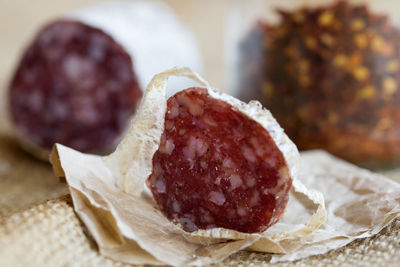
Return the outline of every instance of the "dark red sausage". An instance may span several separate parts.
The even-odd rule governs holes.
[[[131,56],[116,41],[103,31],[78,22],[70,21],[57,21],[50,24],[41,30],[31,45],[27,49],[18,67],[10,86],[9,98],[12,119],[19,134],[35,145],[48,150],[57,142],[84,152],[103,153],[112,150],[136,109],[142,93],[133,69]]]
[[[220,227],[246,232],[261,232],[277,222],[282,215],[287,202],[292,180],[289,175],[287,165],[281,152],[267,131],[259,124],[226,102],[211,97],[205,88],[190,88],[176,94],[168,100],[167,112],[165,118],[165,130],[162,136],[160,146],[153,158],[153,173],[146,181],[160,209],[169,219],[182,225],[185,230],[190,231]]]

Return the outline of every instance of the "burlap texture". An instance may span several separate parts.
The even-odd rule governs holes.
[[[55,198],[67,193],[67,189],[66,185],[59,182],[52,172],[50,164],[44,162],[34,158],[21,149],[18,145],[17,141],[10,135],[4,133],[0,135],[0,217],[5,216],[34,204],[39,204],[49,199]]]
[[[87,234],[85,228],[75,214],[69,197],[67,196],[55,200],[51,200],[45,203],[0,219],[0,266],[130,266],[125,264],[108,259],[99,254],[94,243]],[[375,237],[354,242],[343,248],[324,255],[310,257],[296,262],[274,264],[274,266],[400,266],[400,219],[397,219]],[[216,266],[268,266],[269,256],[261,253],[240,252],[232,256]]]

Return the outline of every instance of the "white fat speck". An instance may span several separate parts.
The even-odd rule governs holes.
[[[169,156],[171,154],[175,147],[175,146],[172,140],[168,139],[166,142],[166,152]]]
[[[232,159],[230,158],[225,158],[223,161],[222,167],[223,166],[224,168],[228,168],[233,169],[235,168],[235,165]]]
[[[93,34],[90,41],[90,45],[89,54],[91,58],[98,62],[100,62],[104,60],[104,55],[105,57],[104,51],[105,51],[104,47],[105,47],[107,42],[106,37],[100,34]]]
[[[163,170],[160,163],[158,162],[156,162],[153,167],[153,172],[154,176],[158,177],[159,176],[162,174],[163,174]]]
[[[187,141],[188,146],[196,148],[197,141],[195,137],[194,136],[190,136],[188,142]]]
[[[90,125],[93,125],[97,123],[97,121],[101,119],[97,111],[91,106],[83,106],[79,108],[79,112],[75,112],[75,118],[76,118],[81,122],[86,123]]]
[[[201,118],[195,118],[194,121],[196,126],[199,127],[199,128],[204,130],[207,131],[209,130],[208,127]]]
[[[186,216],[185,214],[185,216],[178,219],[179,223],[187,230],[190,231],[194,231],[198,230],[198,227],[194,224],[194,220],[192,218],[188,218],[191,217],[190,215]]]
[[[70,105],[72,106],[70,108],[73,112],[73,119],[79,122],[89,125],[93,125],[98,123],[98,121],[102,119],[102,118],[95,108],[95,105],[93,101],[93,98],[88,96],[80,97],[74,97],[71,101]],[[54,117],[54,114],[51,114],[52,117]]]
[[[243,154],[247,161],[252,162],[252,163],[256,162],[256,157],[253,152],[252,149],[251,149],[246,145],[242,145],[241,149],[242,149]]]
[[[174,200],[172,205],[173,209],[174,212],[179,213],[181,210],[181,205],[178,201]]]
[[[188,109],[190,114],[194,116],[198,116],[203,114],[203,108],[201,103],[200,100],[198,101],[193,100],[188,97],[188,96],[184,94],[181,94],[177,96],[177,102]]]
[[[245,182],[248,187],[252,187],[256,185],[256,180],[255,178],[251,176],[247,176],[246,180],[245,181]]]
[[[179,132],[180,137],[181,136],[185,134],[186,132],[186,130],[184,129],[180,129]]]
[[[170,101],[172,101],[172,105],[171,103],[170,107],[167,112],[167,115],[169,119],[173,119],[177,117],[179,113],[179,107],[177,102],[173,100]]]
[[[225,198],[224,194],[220,192],[213,191],[209,193],[209,197],[210,201],[214,203],[219,206],[222,206],[225,202],[226,199]]]
[[[236,129],[232,129],[233,136],[237,137],[235,138],[239,140],[240,140],[244,138],[245,138],[245,137],[242,132],[240,132]]]
[[[207,150],[208,147],[202,139],[191,136],[190,136],[188,142],[187,140],[187,145],[184,149],[183,152],[186,158],[194,159],[196,155],[198,156],[202,156]]]
[[[264,194],[268,194],[268,193],[276,195],[280,195],[281,193],[285,191],[288,185],[288,181],[290,180],[289,172],[286,166],[284,166],[278,171],[279,179],[277,180],[277,184],[272,188],[268,188],[264,190]]]
[[[279,219],[279,218],[272,216],[270,222],[270,224],[275,224]],[[275,213],[275,210],[274,211]]]
[[[170,155],[173,151],[175,147],[175,146],[172,140],[168,139],[161,145],[160,146],[159,151],[162,153]]]
[[[165,179],[161,177],[158,179],[157,180],[155,184],[156,191],[159,193],[166,193],[166,185],[164,180]]]
[[[39,90],[32,90],[29,97],[27,99],[30,107],[33,111],[38,112],[43,108],[43,96],[41,91]]]
[[[208,145],[201,139],[199,139],[199,142],[197,144],[197,151],[199,155],[200,156],[204,155],[207,151],[208,149]]]
[[[206,169],[208,167],[208,163],[206,161],[202,160],[200,163],[200,166],[204,169]]]
[[[255,151],[257,155],[257,156],[262,157],[264,155],[265,151],[264,146],[259,143],[256,137],[252,137],[251,139],[250,137],[250,142],[255,150]]]
[[[88,58],[84,57],[80,57],[72,54],[68,56],[64,59],[63,64],[62,66],[66,76],[69,80],[75,82],[85,80],[90,74],[95,73],[94,66]]]
[[[204,116],[203,120],[207,125],[212,126],[218,126],[217,122],[215,122],[212,118],[208,116]]]
[[[256,206],[259,202],[260,200],[260,196],[258,191],[254,191],[253,195],[250,200],[249,202],[249,206],[252,207]]]
[[[288,168],[285,166],[280,168],[278,174],[280,178],[278,182],[278,183],[282,181],[282,180],[286,181],[286,180],[290,179],[289,172]]]
[[[192,103],[189,107],[189,112],[194,116],[198,116],[202,115],[204,111],[202,105],[200,105],[200,104],[196,102],[192,102]]]
[[[271,168],[275,168],[277,163],[277,161],[275,157],[267,157],[265,158],[264,159],[264,163],[267,167]]]
[[[221,153],[219,148],[216,146],[214,146],[215,150],[216,150],[213,154],[213,160],[218,161],[224,160],[223,159],[222,153]]]
[[[193,147],[189,146],[185,146],[182,150],[184,156],[186,160],[192,161],[194,159],[195,155],[195,151]]]
[[[239,216],[243,216],[242,217],[247,215],[247,213],[246,209],[242,207],[238,207],[237,212]]]
[[[67,117],[69,113],[69,109],[67,105],[62,101],[58,100],[54,99],[56,100],[50,102],[50,110],[52,111],[54,118],[61,120],[66,118]]]
[[[172,130],[174,127],[174,123],[172,121],[168,120],[166,120],[165,123],[165,129],[168,131]]]
[[[230,189],[233,190],[239,187],[243,184],[243,182],[240,176],[236,174],[234,174],[229,177],[230,184],[230,186],[231,184]]]
[[[279,189],[278,195],[282,195],[285,191],[286,193],[286,191],[289,186],[289,184],[288,183],[284,183],[280,190]]]

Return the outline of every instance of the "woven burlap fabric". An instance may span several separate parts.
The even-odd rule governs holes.
[[[98,253],[94,244],[90,239],[85,236],[84,228],[76,216],[72,208],[69,198],[62,198],[57,200],[49,201],[43,204],[34,206],[33,208],[0,219],[0,266],[110,266],[123,266],[123,264],[115,262],[103,257]]]
[[[74,212],[69,196],[49,201],[31,208],[0,219],[0,266],[131,266],[108,259],[99,254],[93,241],[87,234],[86,230]],[[400,219],[397,219],[376,236],[354,242],[343,248],[324,255],[310,257],[296,262],[274,264],[274,266],[400,266]],[[240,252],[232,256],[216,266],[268,266],[269,256],[261,253]]]

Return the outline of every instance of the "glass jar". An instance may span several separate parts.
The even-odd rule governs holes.
[[[245,101],[256,99],[269,109],[300,150],[321,148],[349,161],[369,167],[385,167],[400,163],[400,18],[398,14],[400,0],[340,0],[311,0],[307,1],[293,0],[258,0],[232,2],[227,40],[229,47],[230,85],[234,88],[236,96]]]

